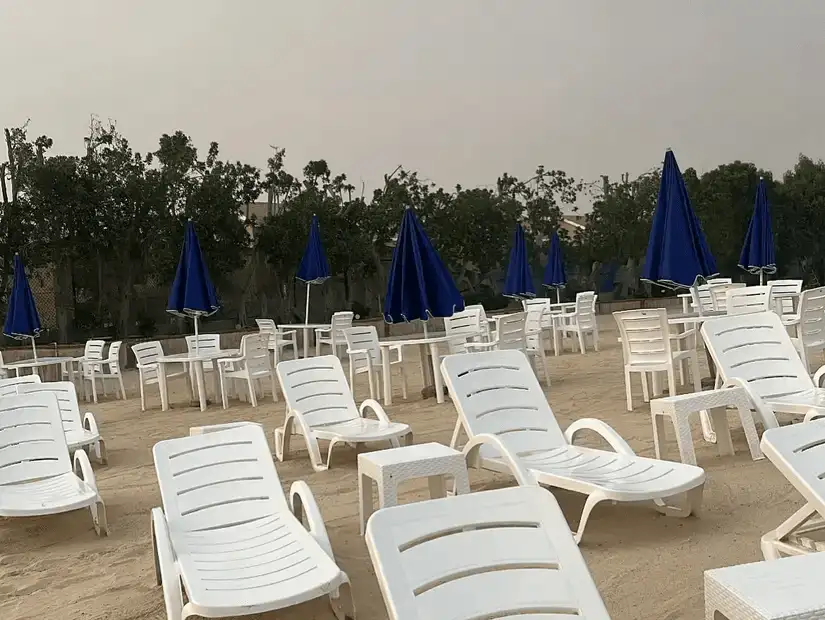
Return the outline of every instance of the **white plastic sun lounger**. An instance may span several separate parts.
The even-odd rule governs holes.
[[[626,442],[607,423],[591,418],[581,418],[562,432],[527,359],[520,351],[511,350],[449,356],[442,361],[442,372],[462,424],[470,439],[464,449],[468,464],[515,475],[521,484],[536,483],[586,494],[587,498],[575,537],[580,542],[588,519],[594,507],[601,501],[627,502],[652,501],[660,512],[672,516],[685,517],[698,511],[701,504],[705,474],[700,467],[637,456]],[[586,429],[596,432],[613,448],[614,452],[572,445],[575,434]],[[672,505],[670,500],[683,493],[687,494],[681,505]],[[519,469],[527,472],[533,480],[523,482],[518,473]]]
[[[77,450],[74,454],[74,471],[69,456],[56,395],[49,393],[0,397],[0,517],[24,517],[63,513],[84,508],[90,508],[96,532],[100,535],[107,535],[107,525],[104,504],[98,493],[94,474],[85,451]]]
[[[86,412],[81,420],[75,385],[71,382],[47,382],[43,383],[28,383],[17,385],[18,394],[27,394],[49,392],[56,394],[59,405],[64,430],[69,451],[73,452],[79,448],[89,448],[94,454],[96,460],[102,464],[107,464],[107,456],[105,443],[100,434],[94,415],[90,412]]]
[[[808,502],[778,527],[762,537],[761,546],[765,559],[776,559],[784,555],[798,555],[814,552],[825,551],[825,539],[816,540],[811,534],[825,531],[825,466],[825,420],[765,430],[760,446],[764,454],[802,495]]]
[[[565,619],[609,620],[609,616],[554,496],[537,487],[531,486],[488,491],[391,507],[375,512],[368,522],[366,540],[390,620]]]
[[[262,428],[256,425],[245,425],[227,430],[158,442],[152,449],[164,508],[152,509],[152,530],[158,585],[162,585],[168,620],[183,620],[195,615],[210,618],[229,617],[274,611],[328,595],[337,619],[356,618],[347,575],[336,565],[321,515],[308,486],[300,480],[292,484],[287,504]],[[304,516],[309,526],[306,530],[301,522]],[[183,590],[189,600],[184,606]]]
[[[387,441],[394,447],[400,447],[399,439],[406,436],[408,445],[413,441],[412,431],[408,425],[391,421],[381,405],[373,399],[367,399],[357,408],[339,359],[330,355],[278,362],[276,371],[286,402],[286,411],[284,427],[275,430],[275,449],[277,458],[282,461],[288,456],[290,439],[293,434],[304,436],[314,471],[328,470],[333,447],[338,443],[352,444]],[[329,441],[326,462],[322,461],[318,440]],[[367,410],[372,410],[378,420],[364,417]]]

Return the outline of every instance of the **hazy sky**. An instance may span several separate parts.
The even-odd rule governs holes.
[[[286,147],[288,167],[297,172],[309,158],[326,158],[335,172],[346,172],[354,184],[380,185],[383,174],[400,163],[441,184],[490,185],[502,171],[525,176],[541,163],[593,181],[600,174],[641,173],[661,161],[665,147],[672,146],[681,166],[705,170],[738,157],[781,173],[802,153],[825,157],[825,2],[818,0],[358,0],[3,0],[0,6],[0,51],[3,89],[0,98],[0,123],[9,127],[31,118],[31,132],[53,136],[57,152],[79,152],[91,113],[114,120],[139,151],[155,148],[160,133],[183,129],[203,152],[211,139],[219,142],[224,156],[263,166],[273,144]]]

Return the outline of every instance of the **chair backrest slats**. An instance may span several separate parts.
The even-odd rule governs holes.
[[[105,340],[93,340],[95,339],[86,341],[84,349],[84,358],[87,360],[103,360],[103,351],[105,347]]]
[[[348,350],[353,351],[358,350],[367,351],[369,357],[360,356],[356,356],[353,361],[355,370],[359,371],[367,367],[368,363],[374,366],[381,366],[381,357],[378,334],[375,326],[362,326],[349,328],[344,330],[344,334]]]
[[[133,345],[131,347],[135,356],[137,364],[142,367],[142,373],[144,380],[148,380],[157,379],[158,373],[157,361],[159,357],[163,356],[163,350],[160,341],[150,341]]]
[[[221,350],[220,338],[220,334],[199,334],[197,337],[193,335],[187,336],[185,338],[188,352],[193,353],[196,349],[196,342],[197,344],[197,351],[204,353],[213,353]]]
[[[466,353],[466,341],[478,341],[484,332],[481,322],[481,313],[475,308],[473,309],[466,309],[460,312],[455,312],[452,316],[444,318],[445,331],[447,335],[466,336],[463,340],[448,341],[448,346],[451,354]]]
[[[767,285],[769,290],[770,304],[771,309],[784,315],[793,315],[795,312],[795,302],[798,302],[802,291],[803,284],[803,280],[774,280],[768,282]]]
[[[672,354],[666,308],[633,310],[612,313],[618,326],[622,343],[623,355],[625,364],[658,364],[669,363],[672,359]]]
[[[500,317],[497,321],[497,330],[496,334],[497,344],[497,349],[502,350],[512,349],[521,350],[525,350],[527,345],[526,340],[526,327],[527,313],[521,312]]]
[[[584,329],[593,327],[596,323],[595,306],[597,297],[594,291],[578,292],[575,300],[576,305],[575,309],[576,321],[580,327]]]
[[[261,374],[271,372],[271,358],[268,349],[266,345],[265,336],[259,333],[247,334],[241,338],[240,349],[240,354],[244,359],[244,363],[248,371],[252,374]]]
[[[727,305],[726,310],[728,315],[736,315],[766,312],[770,309],[768,292],[769,288],[766,286],[754,286],[732,289],[727,292]]]

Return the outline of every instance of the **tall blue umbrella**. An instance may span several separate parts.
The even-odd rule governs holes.
[[[536,295],[528,259],[523,229],[521,224],[517,224],[513,244],[511,251],[502,293],[505,296],[519,299],[534,298]]]
[[[389,323],[418,320],[424,321],[424,328],[426,333],[426,321],[432,317],[450,317],[454,312],[464,310],[464,301],[450,274],[437,253],[411,208],[407,207],[403,216],[393,255],[383,311],[385,321]]]
[[[755,200],[754,209],[745,238],[738,265],[752,274],[759,273],[761,286],[764,282],[765,274],[772,274],[776,272],[774,241],[771,222],[770,207],[767,199],[766,188],[763,178],[760,177]]]
[[[215,288],[211,280],[203,257],[198,239],[192,222],[188,221],[185,226],[184,242],[175,278],[171,287],[168,300],[167,311],[177,316],[194,318],[196,353],[198,348],[198,327],[199,317],[213,315],[220,307]]]
[[[560,289],[566,286],[567,280],[561,249],[560,240],[556,231],[551,238],[550,247],[548,253],[547,264],[544,272],[543,285],[549,288],[555,288],[557,295],[557,303],[560,302]]]
[[[14,270],[13,285],[9,299],[6,317],[3,330],[5,335],[18,340],[31,339],[34,359],[38,358],[34,340],[41,332],[41,323],[31,289],[26,276],[24,266],[19,254],[15,253],[13,266]]]
[[[657,205],[654,215],[641,279],[671,288],[694,286],[699,278],[707,278],[717,274],[716,263],[709,249],[699,221],[692,208],[682,176],[672,151],[668,149],[665,156]]]
[[[307,244],[295,278],[307,283],[305,318],[305,324],[308,324],[310,300],[310,285],[315,284],[320,284],[330,277],[330,270],[321,239],[317,215],[313,215]]]

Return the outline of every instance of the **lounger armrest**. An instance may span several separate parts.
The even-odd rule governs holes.
[[[154,549],[156,577],[158,585],[163,585],[164,601],[168,617],[174,618],[181,617],[183,608],[183,596],[180,575],[175,562],[175,555],[165,515],[160,507],[156,507],[151,510],[151,521]]]
[[[290,507],[295,517],[303,524],[306,516],[306,527],[310,534],[329,557],[334,561],[333,551],[331,546],[320,510],[308,485],[303,480],[297,480],[290,487]]]
[[[483,433],[474,436],[465,444],[463,451],[467,467],[478,467],[480,459],[480,448],[486,445],[493,447],[501,456],[507,465],[520,486],[536,486],[537,483],[531,473],[521,465],[515,457],[497,436],[490,434]]]
[[[371,399],[367,399],[360,404],[359,413],[362,418],[365,417],[365,410],[371,409],[380,422],[390,425],[391,421],[385,411],[378,401]]]
[[[813,381],[816,387],[821,387],[821,380],[824,375],[825,377],[825,364],[815,372],[813,376]]]
[[[741,378],[730,378],[724,383],[723,387],[738,387],[743,389],[746,393],[753,407],[762,419],[765,429],[772,428],[777,428],[779,424],[776,418],[774,410],[768,405],[764,401],[759,395],[755,393],[749,384]]]
[[[574,422],[566,429],[564,433],[568,443],[572,445],[576,434],[583,430],[592,430],[601,436],[613,448],[615,452],[628,456],[636,456],[634,451],[624,439],[610,426],[606,423],[600,420],[592,418],[582,418]]]
[[[85,412],[83,420],[83,427],[87,430],[94,434],[99,435],[99,429],[94,416],[92,412]]]
[[[86,453],[83,449],[79,449],[74,452],[73,458],[74,462],[74,473],[86,483],[91,488],[97,493],[98,489],[96,483],[96,479],[90,462]]]

